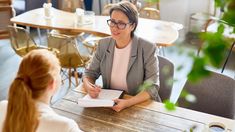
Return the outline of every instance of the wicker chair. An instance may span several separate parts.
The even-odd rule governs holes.
[[[56,51],[54,50],[53,49],[42,46],[37,45],[34,40],[33,40],[29,34],[24,28],[20,27],[12,26],[8,26],[8,29],[10,36],[11,45],[13,49],[16,53],[17,54],[22,57],[28,53],[30,51],[36,49],[47,49],[52,51]]]
[[[82,55],[78,48],[78,46],[76,42],[76,39],[73,37],[61,34],[50,34],[52,33],[48,34],[48,47],[53,48],[55,48],[59,50],[58,58],[59,58],[61,65],[62,69],[63,67],[62,71],[69,79],[69,87],[71,87],[71,83],[72,83],[71,79],[72,73],[71,69],[74,69],[74,73],[76,84],[77,87],[79,83],[78,80],[78,74],[76,70],[76,68],[86,67],[87,63],[89,62],[90,58],[89,54],[83,53]],[[63,69],[68,69],[68,76],[66,73]]]
[[[139,16],[143,18],[153,19],[158,20],[160,19],[160,11],[154,8],[149,7],[145,7],[141,9],[140,12]]]

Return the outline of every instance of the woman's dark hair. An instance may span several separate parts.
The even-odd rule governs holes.
[[[134,4],[133,4],[128,1],[123,1],[121,2],[120,2],[116,4],[111,8],[109,12],[110,16],[111,16],[113,11],[117,10],[122,12],[128,17],[129,21],[132,25],[135,24],[134,30],[131,33],[131,37],[135,36],[134,35],[134,31],[135,31],[138,24],[138,13],[137,9]]]

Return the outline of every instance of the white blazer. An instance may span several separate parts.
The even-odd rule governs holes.
[[[39,124],[37,129],[36,132],[81,132],[81,131],[78,127],[77,123],[74,120],[61,116],[54,112],[52,108],[50,108],[50,106],[46,104],[38,101],[36,105],[40,114],[39,120]],[[0,130],[1,132],[3,128],[3,124],[6,116],[7,109],[7,105],[8,101],[5,100],[0,102]]]

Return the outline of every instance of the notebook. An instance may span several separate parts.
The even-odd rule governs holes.
[[[90,94],[85,95],[83,98],[79,98],[77,104],[81,107],[110,107],[114,106],[115,102],[112,100],[116,99],[121,98],[122,94],[123,96],[124,91],[118,90],[105,89],[101,89],[101,92],[100,92],[98,97],[96,98],[92,98],[88,95]]]

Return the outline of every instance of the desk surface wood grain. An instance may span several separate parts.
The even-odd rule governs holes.
[[[229,131],[231,131],[233,124],[233,120],[203,113],[185,109],[181,108],[177,108],[177,110],[172,112],[167,111],[162,103],[155,102],[150,100],[145,102],[138,105],[133,106],[124,110],[120,112],[116,112],[109,108],[82,108],[77,105],[77,99],[83,97],[84,93],[76,89],[77,90],[72,90],[61,100],[55,103],[52,107],[57,113],[70,118],[74,119],[78,124],[82,130],[87,131],[100,131],[104,132],[115,131],[120,131],[124,132],[126,131],[130,132],[135,131],[162,132],[169,132],[188,131],[192,126],[196,126],[195,130],[200,132],[204,130],[205,126],[211,122],[220,122],[225,124]],[[127,96],[123,97],[127,99]]]

